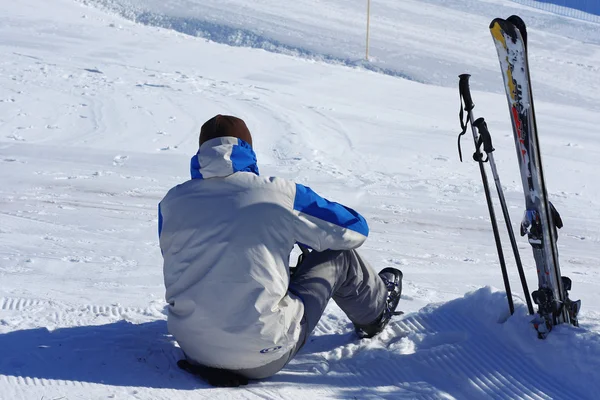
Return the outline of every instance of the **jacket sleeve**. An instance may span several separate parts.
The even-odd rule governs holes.
[[[296,184],[296,190],[293,207],[295,219],[294,224],[295,240],[317,251],[332,250],[347,250],[356,248],[362,245],[367,238],[369,230],[366,220],[357,212],[338,203],[331,202],[321,197],[311,189],[300,184]]]

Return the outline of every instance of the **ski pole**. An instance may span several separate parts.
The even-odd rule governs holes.
[[[479,132],[480,141],[486,154],[492,171],[506,226],[511,244],[521,282],[523,289],[528,309],[530,315],[534,315],[534,311],[525,275],[512,225],[506,202],[494,159],[493,151],[495,150],[493,147],[491,137],[484,118],[480,117],[471,123]]]
[[[511,316],[514,312],[514,305],[503,252],[499,234],[498,227],[490,192],[487,177],[483,163],[483,157],[474,157],[479,165],[481,175],[488,208],[498,255],[510,312]],[[463,129],[459,136],[459,152],[462,162],[462,155],[460,151],[460,137],[466,133],[468,123],[470,122],[476,149],[478,149],[478,134],[473,124],[474,119],[472,111],[474,107],[469,88],[469,74],[461,74],[459,77],[459,90],[461,101],[461,107],[459,115],[462,129]],[[464,109],[468,114],[468,118],[467,122],[463,122],[463,109],[462,104],[464,100]]]

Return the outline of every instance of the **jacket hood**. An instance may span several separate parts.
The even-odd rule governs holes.
[[[190,169],[192,179],[206,179],[216,177],[225,177],[234,173],[242,171],[249,172],[259,175],[256,156],[252,148],[248,143],[241,139],[234,137],[225,136],[211,139],[203,143],[196,154],[191,158]]]

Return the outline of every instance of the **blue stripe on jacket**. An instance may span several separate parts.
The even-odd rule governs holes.
[[[230,157],[232,164],[233,172],[241,172],[239,171],[251,172],[257,175],[259,175],[256,156],[251,146],[246,142],[241,139],[238,139],[238,145],[233,147]]]
[[[294,203],[294,210],[320,219],[334,224],[341,227],[357,232],[368,237],[369,230],[367,222],[359,213],[352,209],[337,203],[329,201],[321,197],[310,188],[300,184],[296,184],[296,193]]]
[[[201,166],[198,158],[199,150],[198,153],[191,158],[190,165],[190,170],[191,178],[194,179],[203,179],[202,173],[200,171]]]

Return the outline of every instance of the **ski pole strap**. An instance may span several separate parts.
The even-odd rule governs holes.
[[[470,93],[469,82],[470,74],[460,74],[459,77],[459,96],[460,102],[459,119],[461,126],[462,131],[458,134],[458,146],[459,158],[462,163],[462,153],[460,141],[462,136],[466,133],[468,127],[468,123],[469,119],[468,113],[473,110],[474,106]],[[467,111],[467,115],[464,119],[464,111]],[[463,106],[463,101],[464,103],[464,109]]]
[[[481,151],[481,147],[483,144],[483,140],[481,136],[478,137],[476,144],[476,149],[474,153],[473,152],[473,157],[474,161],[479,162],[488,162],[489,158],[490,157],[484,157],[484,153]]]
[[[461,129],[462,129],[458,136],[458,141],[457,141],[459,156],[459,158],[461,162],[463,161],[462,156],[461,141],[461,137],[466,133],[468,125],[468,121],[463,121],[463,117],[462,96],[460,99],[461,104],[460,102],[459,120],[461,125]]]

